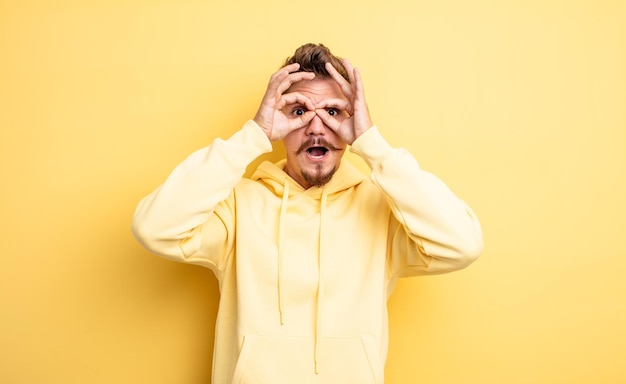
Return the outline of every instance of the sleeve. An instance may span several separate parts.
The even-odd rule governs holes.
[[[372,127],[353,142],[351,150],[363,158],[371,169],[371,181],[380,188],[388,200],[393,216],[390,226],[388,244],[388,255],[391,271],[396,277],[444,273],[464,268],[476,260],[483,250],[483,239],[480,224],[470,207],[461,200],[436,176],[421,169],[417,161],[408,151],[398,148],[392,148],[381,135],[377,127]]]
[[[139,242],[151,252],[175,261],[197,264],[212,268],[217,275],[232,245],[234,225],[234,208],[233,189],[242,178],[247,166],[260,155],[273,150],[270,141],[254,121],[250,120],[238,131],[227,140],[217,139],[210,145],[193,153],[174,169],[163,184],[140,201],[135,211],[132,226],[133,233]]]

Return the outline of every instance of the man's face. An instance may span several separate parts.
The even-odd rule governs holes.
[[[346,142],[339,137],[335,132],[324,124],[319,116],[315,116],[306,126],[291,132],[283,139],[287,160],[285,172],[306,189],[313,186],[322,186],[330,180],[337,169],[342,156],[346,148]],[[322,113],[328,113],[340,121],[348,118],[347,112],[338,106],[347,101],[337,83],[332,79],[318,79],[301,81],[292,85],[287,92],[297,92],[310,99],[312,103],[316,108],[326,102]],[[284,106],[283,111],[288,117],[301,114],[307,110],[305,106],[298,104],[293,104]]]

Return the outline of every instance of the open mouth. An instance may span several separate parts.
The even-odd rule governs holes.
[[[310,157],[316,159],[320,159],[324,157],[329,150],[328,148],[320,146],[315,146],[307,149],[306,151]]]
[[[323,138],[317,137],[312,137],[307,140],[300,146],[296,152],[298,154],[305,153],[308,159],[314,161],[323,161],[329,155],[331,151],[340,151],[341,149],[332,144]]]

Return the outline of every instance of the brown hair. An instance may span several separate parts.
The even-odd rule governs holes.
[[[298,72],[312,72],[324,78],[328,78],[331,77],[325,67],[325,62],[330,62],[342,76],[349,82],[349,78],[347,72],[342,63],[342,58],[333,55],[327,47],[322,44],[316,44],[308,43],[298,48],[293,55],[285,60],[284,66],[295,63],[299,63],[300,65]]]

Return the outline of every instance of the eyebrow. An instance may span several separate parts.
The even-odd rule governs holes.
[[[332,108],[338,109],[342,110],[346,108],[348,104],[346,101],[339,99],[329,99],[324,101],[328,104],[324,107],[325,109]]]
[[[286,103],[285,108],[295,108],[302,107],[308,110],[308,109],[305,104],[299,103],[294,103],[290,104],[287,104]]]

